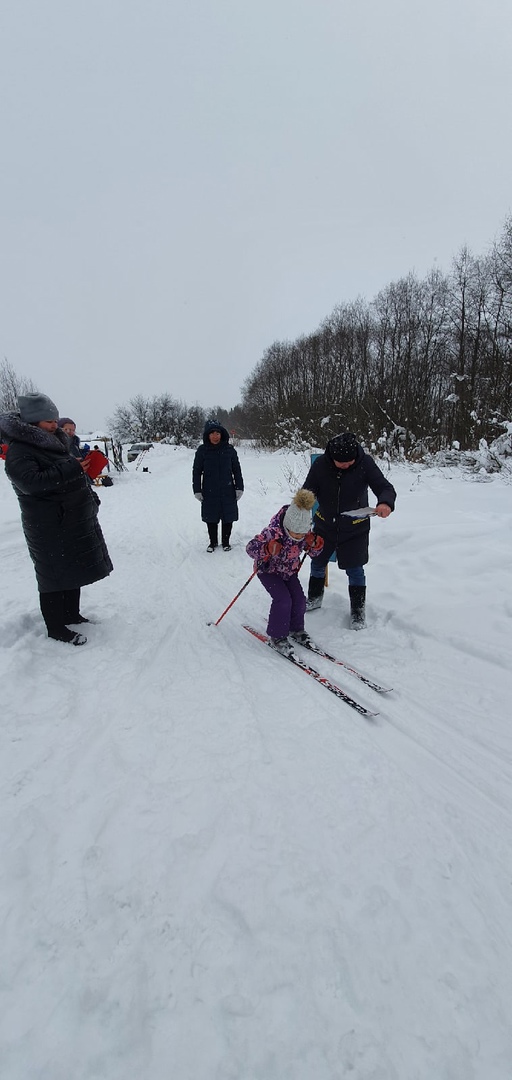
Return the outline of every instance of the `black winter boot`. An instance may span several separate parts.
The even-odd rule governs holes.
[[[62,593],[64,608],[64,621],[66,625],[73,624],[73,625],[89,621],[79,614],[80,602],[80,589],[74,590],[67,590]]]
[[[349,592],[351,611],[351,625],[353,629],[357,630],[365,627],[365,608],[366,586],[349,586]]]
[[[39,594],[41,612],[47,629],[48,637],[55,640],[78,645],[87,643],[87,638],[80,634],[72,632],[66,624],[67,616],[71,614],[75,615],[78,611],[80,589],[70,591],[58,591]]]
[[[213,552],[218,545],[218,523],[207,523],[207,527],[209,536],[209,544],[206,550],[210,553]]]
[[[325,583],[325,578],[322,578],[310,576],[308,587],[308,596],[307,600],[306,611],[311,611],[321,607],[324,593]]]
[[[231,551],[230,539],[232,528],[232,523],[226,523],[222,522],[221,533],[222,546],[224,551]]]

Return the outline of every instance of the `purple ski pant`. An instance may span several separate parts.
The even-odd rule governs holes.
[[[267,627],[267,632],[270,637],[285,637],[291,632],[304,630],[304,618],[306,607],[306,598],[297,574],[285,579],[275,574],[261,573],[257,576],[272,598]]]

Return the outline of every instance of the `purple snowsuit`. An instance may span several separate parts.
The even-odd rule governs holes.
[[[298,577],[302,552],[305,551],[313,557],[321,552],[310,553],[305,539],[297,540],[289,536],[283,525],[283,519],[288,506],[284,505],[274,516],[267,527],[247,544],[246,551],[255,561],[260,581],[272,598],[267,627],[267,632],[270,637],[277,638],[286,637],[289,633],[304,630],[304,617],[306,606],[306,598]],[[282,545],[281,551],[275,556],[269,556],[266,551],[266,544],[275,539]]]

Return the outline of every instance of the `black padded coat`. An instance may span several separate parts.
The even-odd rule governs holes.
[[[107,576],[113,568],[97,518],[99,501],[77,459],[69,453],[69,440],[60,428],[53,435],[33,425],[24,423],[14,413],[0,416],[0,425],[9,440],[5,469],[20,503],[23,529],[30,555],[34,564],[38,588],[42,593],[77,589]]]
[[[313,462],[302,486],[314,492],[319,504],[313,520],[314,529],[325,541],[324,552],[326,557],[329,549],[336,550],[339,567],[343,569],[364,565],[368,560],[370,521],[368,517],[359,521],[342,515],[342,511],[368,506],[368,486],[372,490],[379,503],[384,503],[394,509],[396,494],[394,487],[389,483],[371,456],[358,444],[356,461],[347,469],[338,469],[327,450]]]
[[[236,450],[229,443],[229,433],[224,427],[213,422],[207,422],[203,434],[203,444],[199,446],[196,452],[193,465],[192,482],[194,494],[202,493],[201,514],[203,522],[216,523],[220,522],[231,523],[238,520],[238,509],[236,491],[243,491],[243,482],[240,464]],[[216,446],[209,441],[209,434],[214,431],[221,431],[221,440]]]

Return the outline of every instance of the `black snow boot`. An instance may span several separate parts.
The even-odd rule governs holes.
[[[311,611],[321,607],[324,593],[325,582],[325,578],[322,578],[310,576],[308,587],[308,596],[307,600],[306,611]]]
[[[214,551],[218,545],[218,523],[207,523],[207,527],[209,536],[209,544],[206,550],[210,553]]]
[[[67,627],[63,627],[60,632],[48,633],[48,637],[55,640],[79,646],[84,645],[87,641],[87,637],[79,633],[70,631]]]
[[[351,627],[356,630],[360,629],[365,627],[365,610],[366,586],[349,586],[349,592],[351,612]]]
[[[226,523],[222,522],[221,533],[222,546],[224,551],[231,551],[230,539],[232,528],[232,523]]]
[[[64,605],[64,621],[66,625],[77,625],[90,622],[89,619],[80,614],[79,610],[80,604],[80,589],[66,591],[62,594]]]

